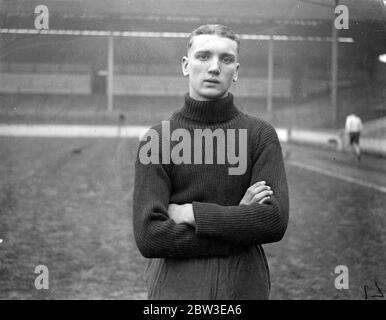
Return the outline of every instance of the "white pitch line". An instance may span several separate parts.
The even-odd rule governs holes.
[[[23,137],[64,137],[71,138],[75,137],[90,138],[117,138],[119,127],[112,125],[60,125],[50,124],[46,125],[12,124],[0,124],[0,136]],[[129,125],[127,126],[122,126],[118,136],[124,138],[134,138],[143,136],[150,127]],[[281,128],[276,128],[277,133],[280,141],[287,142],[288,140],[288,130]]]
[[[312,171],[334,178],[342,180],[346,182],[352,183],[365,187],[374,189],[381,192],[386,193],[386,187],[382,186],[362,180],[354,178],[335,172],[323,169],[306,164],[291,160],[286,162],[289,163],[287,164],[298,167]]]
[[[125,138],[134,138],[139,137],[145,133],[149,128],[145,126],[122,126],[119,133],[119,126],[93,125],[0,125],[0,136],[23,137],[54,137],[71,138],[75,137],[90,138],[114,138],[118,136]]]

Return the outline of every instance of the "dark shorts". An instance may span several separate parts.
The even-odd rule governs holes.
[[[350,145],[357,144],[359,144],[360,132],[351,132],[349,133],[350,141]]]

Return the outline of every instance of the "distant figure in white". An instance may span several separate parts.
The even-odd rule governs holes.
[[[345,130],[349,137],[349,142],[355,153],[358,161],[362,160],[361,159],[361,152],[359,142],[360,138],[360,134],[363,129],[363,126],[361,118],[354,114],[351,114],[346,117],[345,128]]]

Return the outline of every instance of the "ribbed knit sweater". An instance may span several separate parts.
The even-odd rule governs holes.
[[[170,117],[170,131],[182,128],[190,131],[193,138],[193,129],[222,129],[226,132],[230,129],[234,129],[236,133],[241,129],[247,129],[247,153],[241,156],[246,156],[247,167],[245,173],[238,175],[230,175],[228,169],[235,166],[226,161],[224,165],[216,163],[217,140],[214,140],[213,153],[214,164],[194,164],[194,154],[198,150],[192,150],[192,164],[180,164],[168,163],[161,151],[162,142],[162,124],[157,125],[152,128],[159,133],[159,163],[142,164],[138,157],[135,164],[135,181],[133,203],[133,224],[136,243],[143,256],[150,258],[146,272],[149,299],[268,299],[270,286],[268,265],[261,245],[278,241],[284,236],[288,221],[289,202],[287,184],[280,143],[273,127],[264,121],[243,113],[234,105],[232,93],[218,101],[195,101],[186,94],[184,106]],[[261,204],[255,203],[247,205],[239,204],[249,186],[263,180],[272,188],[273,194],[268,202]],[[177,224],[167,216],[169,203],[181,204],[192,203],[195,221],[195,227],[185,224]],[[170,151],[179,142],[170,141]],[[148,142],[141,141],[139,150]],[[239,146],[236,138],[236,152]],[[205,159],[205,149],[201,151]]]

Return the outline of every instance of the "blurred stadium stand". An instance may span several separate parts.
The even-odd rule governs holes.
[[[354,43],[339,42],[338,105],[338,122],[334,124],[330,99],[331,75],[331,41],[319,40],[331,36],[331,26],[334,13],[331,7],[316,5],[312,1],[280,0],[222,0],[181,0],[177,1],[135,0],[130,1],[48,0],[43,2],[50,10],[50,30],[99,30],[116,31],[187,32],[204,23],[220,23],[228,25],[239,34],[282,35],[306,38],[313,37],[314,41],[274,41],[274,51],[273,112],[266,112],[268,41],[242,40],[240,60],[240,80],[232,90],[236,94],[240,107],[252,114],[258,114],[278,125],[315,127],[342,126],[343,118],[350,112],[356,112],[366,120],[386,115],[386,65],[378,61],[378,56],[386,51],[386,16],[383,1],[371,0],[339,1],[349,7],[350,19],[349,30],[339,30],[339,37],[354,38]],[[48,113],[59,118],[69,112],[87,117],[87,113],[107,117],[106,100],[107,37],[67,35],[21,34],[9,33],[9,29],[34,29],[34,8],[42,1],[28,0],[0,0],[0,27],[3,31],[0,36],[0,99],[2,113],[8,116],[26,114],[32,117]],[[187,91],[187,81],[182,76],[180,70],[181,57],[185,54],[186,39],[177,38],[115,37],[114,42],[114,110],[118,112],[150,110],[155,100],[165,113],[180,106],[182,94]],[[331,5],[334,1],[313,1]],[[136,120],[146,123],[145,116]]]

